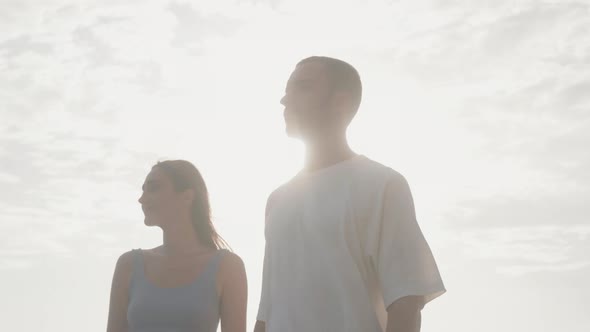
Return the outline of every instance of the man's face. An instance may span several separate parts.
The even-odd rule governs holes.
[[[285,106],[284,115],[287,135],[292,137],[305,138],[319,134],[324,131],[330,128],[333,117],[333,111],[331,105],[332,93],[328,79],[322,64],[317,62],[309,62],[298,65],[288,80],[284,96],[281,100],[281,104]]]

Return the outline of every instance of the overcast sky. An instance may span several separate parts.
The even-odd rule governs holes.
[[[3,331],[105,331],[111,275],[118,255],[132,248],[150,248],[160,244],[161,231],[144,227],[138,199],[144,178],[153,163],[170,158],[191,160],[202,172],[209,187],[217,228],[245,262],[250,281],[249,326],[253,326],[259,298],[263,245],[263,213],[267,195],[302,167],[302,145],[285,137],[280,101],[288,76],[298,60],[311,55],[328,55],[348,61],[359,70],[365,88],[363,104],[348,134],[353,149],[406,175],[414,195],[419,221],[436,257],[449,292],[423,310],[423,331],[471,332],[590,331],[590,171],[590,1],[417,0],[259,1],[38,0],[0,0],[0,295]]]

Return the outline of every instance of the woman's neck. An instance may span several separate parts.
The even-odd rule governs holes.
[[[162,227],[163,233],[163,245],[161,246],[162,254],[169,256],[185,255],[208,251],[211,250],[204,245],[203,246],[190,220],[177,220],[166,227]]]

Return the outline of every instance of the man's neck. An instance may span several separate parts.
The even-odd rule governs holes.
[[[327,167],[356,156],[348,144],[346,134],[342,133],[337,135],[326,135],[316,140],[306,142],[305,171],[315,171]]]

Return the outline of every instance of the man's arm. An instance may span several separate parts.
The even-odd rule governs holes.
[[[254,328],[254,332],[264,332],[266,331],[265,326],[265,322],[261,321],[257,321]]]
[[[254,332],[265,332],[266,330],[265,321],[259,320],[262,319],[267,319],[267,317],[265,318],[268,304],[265,302],[267,301],[264,297],[266,296],[265,287],[268,287],[267,283],[270,282],[267,280],[268,264],[269,264],[268,259],[269,252],[267,252],[268,248],[266,242],[265,248],[263,268],[263,277],[261,297],[261,301],[259,306],[258,319],[255,324]],[[265,227],[268,220],[268,215],[273,195],[272,193],[268,198],[266,203],[265,212]]]
[[[424,301],[422,296],[408,296],[401,298],[390,305],[387,309],[388,315],[386,332],[419,332],[421,325],[421,310],[424,306]]]
[[[382,217],[369,228],[369,255],[375,267],[379,279],[384,302],[387,306],[388,315],[387,332],[420,332],[421,318],[420,312],[426,303],[442,294],[445,290],[434,258],[417,222],[413,200],[407,181],[399,174],[391,178],[384,192],[382,203]]]

